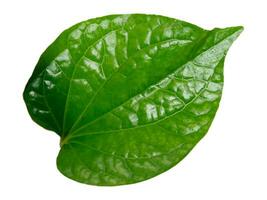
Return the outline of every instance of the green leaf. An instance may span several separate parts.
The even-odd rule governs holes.
[[[61,173],[74,180],[84,183],[95,185],[118,185],[134,183],[151,178],[169,169],[181,161],[207,132],[216,113],[222,93],[223,81],[223,66],[226,53],[233,42],[242,31],[243,27],[233,27],[208,31],[186,22],[166,17],[154,15],[134,14],[130,15],[114,15],[91,19],[80,23],[64,31],[47,49],[42,55],[26,87],[23,95],[29,112],[33,120],[44,128],[54,131],[61,137],[61,149],[57,158],[57,166]]]

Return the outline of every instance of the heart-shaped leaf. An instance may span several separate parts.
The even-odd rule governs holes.
[[[79,182],[96,185],[117,185],[134,183],[151,178],[169,169],[182,160],[207,132],[216,113],[222,93],[223,81],[223,66],[226,53],[233,42],[242,31],[242,27],[233,27],[208,31],[186,22],[166,17],[154,15],[132,14],[134,15],[115,15],[92,19],[77,24],[63,32],[47,49],[42,55],[24,91],[24,99],[32,119],[43,127],[57,133],[61,138],[61,149],[57,159],[58,169],[66,176]]]

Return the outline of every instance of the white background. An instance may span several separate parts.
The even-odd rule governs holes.
[[[238,199],[247,200],[252,199],[267,200],[267,61],[267,7],[263,1],[255,0],[250,1],[242,0],[185,0],[181,1],[161,0],[84,0],[63,1],[55,0],[1,0],[0,5],[0,95],[0,121],[1,125],[0,150],[0,199],[4,200],[15,199],[40,200],[57,199],[72,200],[93,199],[126,200],[147,199],[169,199],[194,200],[198,199],[213,200]],[[233,45],[227,56],[225,64],[225,85],[222,101],[216,117],[207,135],[183,161],[170,170],[152,179],[133,185],[114,187],[98,187],[81,184],[64,177],[56,168],[56,157],[59,150],[59,138],[53,133],[45,130],[32,122],[26,110],[22,97],[24,87],[41,53],[58,35],[62,31],[72,25],[83,20],[104,15],[116,13],[147,13],[164,15],[184,20],[195,24],[207,29],[230,26],[243,25],[245,30]]]

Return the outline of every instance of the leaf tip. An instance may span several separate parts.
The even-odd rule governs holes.
[[[240,34],[244,31],[244,27],[242,26],[234,26],[236,27],[231,27],[237,31],[234,31]]]
[[[243,26],[234,26],[236,27],[231,27],[231,28],[233,31],[233,37],[235,41],[238,37],[239,37],[242,32],[243,32],[244,28]]]

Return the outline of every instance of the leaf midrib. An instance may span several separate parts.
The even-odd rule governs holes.
[[[184,65],[191,61],[192,60],[188,61],[180,66],[181,67],[177,69],[177,68],[173,71],[167,75],[163,78],[158,81],[155,81],[157,82],[151,84],[143,90],[141,91],[137,94],[133,96],[132,96],[124,101],[123,103],[117,106],[111,110],[110,110],[102,115],[91,121],[84,125],[73,131],[72,129],[69,134],[73,134],[77,132],[86,126],[87,126],[92,123],[96,121],[97,120],[98,120],[107,114],[111,112],[115,109],[119,107],[131,99],[140,94],[146,90],[150,87],[152,86],[150,85],[155,85],[155,84],[160,82],[173,74],[183,69]],[[205,52],[202,52],[202,53],[196,56],[196,57],[200,55]],[[205,37],[206,35],[209,32],[206,32]],[[208,50],[207,48],[206,52]],[[194,56],[193,60],[195,58]],[[195,45],[197,45],[196,43]]]
[[[157,83],[163,80],[167,77],[176,72],[180,70],[182,70],[183,66],[184,66],[189,62],[190,62],[196,58],[209,50],[215,46],[220,44],[222,42],[230,38],[234,35],[241,31],[239,30],[237,30],[235,31],[226,37],[222,39],[215,44],[214,44],[210,47],[204,51],[195,56],[191,59],[185,63],[181,65],[181,66],[177,71],[177,68],[172,72],[168,75],[159,81],[157,81]],[[64,144],[70,139],[74,137],[70,135],[73,135],[76,137],[76,135],[74,135],[76,133],[83,128],[88,125],[109,113],[113,110],[122,105],[127,101],[130,99],[131,99],[136,96],[131,97],[123,103],[117,106],[113,109],[112,110],[107,112],[95,119],[91,121],[77,129],[73,132],[70,132],[62,141],[63,143],[61,144]],[[167,117],[161,119],[152,123],[146,124],[142,126],[127,128],[127,130],[129,129],[142,128],[140,127],[150,126],[148,125],[159,123],[159,121],[162,121],[176,114],[178,113],[176,112],[180,112],[185,109],[189,104],[188,104],[182,108],[182,110],[177,110],[179,111],[175,112]],[[206,31],[204,32],[206,33],[205,36],[201,39],[200,40],[200,45],[199,43],[200,47],[202,43],[201,42],[208,36],[210,32]],[[199,95],[206,89],[207,85],[199,92]],[[117,132],[122,130],[124,129],[117,129],[119,130],[114,130],[108,132]],[[107,133],[107,131],[105,131],[101,133]],[[145,88],[145,90],[151,86],[151,84],[149,87]],[[198,97],[197,95],[196,97],[192,99],[194,99]],[[89,135],[92,133],[94,132],[90,132]],[[224,58],[223,56],[222,60]],[[210,80],[206,81],[209,82],[209,81]],[[153,86],[155,84],[154,82]],[[140,91],[139,95],[141,93]],[[219,60],[218,63],[220,62]],[[82,136],[84,135],[79,135]],[[78,134],[77,136],[79,136]],[[196,45],[197,46],[197,43]],[[191,101],[190,102],[191,104]]]

